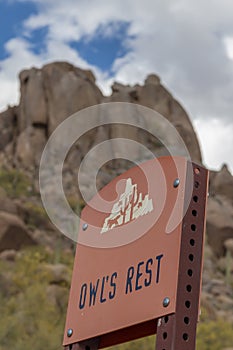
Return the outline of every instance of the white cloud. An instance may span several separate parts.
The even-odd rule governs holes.
[[[120,0],[116,1],[102,0],[65,0],[30,0],[38,5],[38,13],[31,16],[23,23],[28,42],[19,38],[8,43],[9,57],[0,63],[0,74],[1,88],[4,92],[0,97],[0,106],[16,100],[16,75],[23,68],[35,65],[40,66],[45,63],[54,60],[67,60],[78,66],[93,69],[97,77],[97,81],[105,92],[109,92],[109,84],[113,79],[96,67],[90,65],[81,58],[76,51],[69,46],[69,41],[83,39],[87,41],[97,33],[108,36],[115,35],[117,23],[121,21],[130,23],[127,35],[122,41],[129,51],[123,58],[116,58],[112,68],[116,79],[124,83],[142,83],[146,75],[152,72],[159,74],[165,84],[186,108],[193,119],[198,133],[202,141],[202,146],[205,159],[209,166],[220,166],[221,162],[229,162],[233,167],[233,161],[230,155],[231,143],[222,143],[218,140],[228,140],[233,120],[232,116],[233,104],[232,94],[233,90],[233,23],[232,19],[233,7],[233,0],[189,0],[143,0]],[[48,29],[45,48],[44,52],[39,55],[33,54],[29,44],[32,31],[45,27]],[[28,0],[13,0],[23,2]]]
[[[233,37],[226,37],[224,40],[224,42],[226,49],[227,54],[229,58],[233,60]]]
[[[215,169],[219,169],[223,163],[227,163],[230,167],[231,171],[233,175],[233,152],[232,154],[233,146],[233,122],[228,124],[223,121],[219,119],[209,119],[211,120],[196,119],[194,122],[194,127],[198,130],[199,138],[202,150],[204,161],[207,166]]]
[[[206,1],[186,2],[174,1],[171,6],[154,6],[154,23],[150,16],[144,20],[142,11],[141,20],[134,21],[132,25],[134,32],[140,32],[139,36],[130,42],[134,53],[132,60],[128,59],[131,53],[121,61],[121,66],[117,61],[116,70],[116,78],[124,75],[124,79],[131,79],[133,69],[143,71],[144,75],[152,71],[158,72],[166,84],[186,105],[194,117],[201,111],[204,118],[217,117],[222,114],[230,120],[232,116],[231,92],[233,91],[233,64],[226,54],[221,30],[225,27],[229,29],[230,24],[233,31],[233,25],[228,13],[229,5],[223,14],[224,3],[211,8],[211,18],[205,16],[210,3]],[[220,18],[216,17],[219,12]]]
[[[30,50],[29,44],[25,40],[17,38],[19,39],[10,39],[5,46],[7,52],[9,56],[4,60],[0,62],[0,84],[1,88],[0,101],[0,109],[4,109],[6,105],[11,104],[17,104],[19,96],[18,85],[19,87],[18,78],[18,74],[21,70],[30,67],[32,64],[37,65],[41,62],[40,61],[37,56],[33,54]]]

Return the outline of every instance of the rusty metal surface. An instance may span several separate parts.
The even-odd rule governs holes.
[[[167,315],[163,317],[158,319],[157,324],[156,348],[156,350],[176,350],[176,348],[172,347],[173,345],[174,340],[175,328],[174,326],[176,317],[175,314],[170,314],[172,315]]]
[[[88,350],[96,350],[96,342],[98,345],[98,349],[116,345],[122,343],[132,340],[151,335],[156,334],[157,328],[157,324],[156,320],[151,320],[134,326],[125,328],[111,333],[108,333],[103,336],[99,338],[95,338],[80,342],[72,344],[66,345],[64,349],[67,350],[80,350],[82,349],[87,350],[85,346],[89,346]],[[92,347],[89,345],[93,345]]]
[[[81,230],[77,247],[64,336],[64,345],[82,341],[89,338],[101,336],[100,347],[114,343],[114,332],[118,332],[119,340],[124,328],[129,328],[130,332],[123,336],[124,340],[129,340],[133,338],[139,324],[148,325],[141,328],[140,336],[148,335],[148,328],[153,334],[155,329],[154,322],[149,322],[167,314],[174,313],[176,306],[176,296],[183,208],[186,178],[186,160],[182,158],[161,157],[144,163],[140,167],[135,167],[115,179],[100,192],[105,201],[111,202],[111,206],[106,205],[107,213],[100,212],[87,205],[83,211],[80,229],[84,223],[88,223],[88,230]],[[115,227],[104,234],[100,234],[106,219],[111,211],[112,204],[120,198],[116,194],[117,185],[125,182],[129,177],[134,185],[136,182],[143,199],[148,194],[154,205],[152,211],[126,224]],[[90,288],[99,284],[94,303],[94,297],[90,295]],[[163,303],[164,297],[169,297],[169,305],[164,308]],[[99,198],[94,198],[91,203],[98,207]],[[174,181],[178,177],[180,181],[178,188],[174,187]],[[67,331],[70,327],[73,331],[72,337],[67,337]],[[133,276],[130,283],[127,277]],[[119,240],[121,245],[115,246]],[[100,242],[105,248],[99,246]],[[136,236],[136,240],[131,239]]]
[[[200,294],[203,257],[203,245],[205,225],[206,203],[208,176],[208,171],[200,166],[193,164],[189,164],[187,175],[187,182],[188,184],[191,172],[193,175],[193,188],[192,199],[188,210],[183,220],[179,270],[179,276],[177,292],[177,304],[175,314],[158,320],[157,335],[156,350],[178,350],[182,349],[191,350],[195,350],[196,332],[197,323],[199,316]]]
[[[100,339],[98,338],[91,338],[93,339],[86,340],[82,342],[72,344],[65,346],[64,350],[97,350],[99,346],[99,343]]]
[[[156,320],[151,320],[146,322],[129,327],[110,333],[106,334],[100,338],[100,341],[99,348],[104,348],[106,347],[115,345],[126,342],[130,340],[134,340],[137,339],[154,334],[156,334],[157,327],[157,323]]]

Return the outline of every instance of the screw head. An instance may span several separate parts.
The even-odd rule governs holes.
[[[167,297],[165,297],[163,301],[163,306],[166,307],[170,304],[170,299]]]
[[[73,335],[73,329],[69,328],[67,331],[67,336],[70,337]]]
[[[177,178],[178,179],[175,179],[173,183],[173,187],[176,188],[179,186],[180,182],[181,181]]]
[[[83,231],[86,231],[88,227],[88,224],[86,223],[84,223],[82,227]]]

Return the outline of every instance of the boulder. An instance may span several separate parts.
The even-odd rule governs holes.
[[[26,128],[32,125],[46,125],[48,121],[47,106],[47,102],[45,92],[44,80],[41,69],[31,68],[33,69],[22,71],[19,76],[20,80],[20,89],[21,95],[19,109],[19,127],[20,133]]]
[[[48,103],[47,107],[48,121],[48,131],[49,135],[53,132],[58,125],[66,118],[78,111],[90,106],[100,103],[103,97],[101,92],[94,82],[95,80],[94,76],[88,71],[77,68],[65,62],[58,62],[45,65],[42,69],[42,73],[44,81],[44,87]]]
[[[64,62],[57,62],[45,65],[42,69],[34,68],[20,72],[20,87],[21,95],[17,118],[17,124],[19,135],[14,141],[15,147],[11,147],[7,153],[15,152],[16,162],[17,166],[33,171],[38,168],[42,152],[48,138],[58,125],[71,115],[80,110],[93,105],[100,103],[103,97],[101,92],[95,84],[95,78],[92,72],[88,70],[83,70]]]
[[[233,206],[233,177],[228,169],[227,165],[224,164],[222,168],[219,172],[216,172],[211,183],[211,191],[213,195],[215,194],[223,196],[229,199]]]
[[[150,76],[149,74],[145,80],[145,85],[151,84],[155,85],[159,85],[160,84],[160,80],[159,76],[158,76],[155,74],[150,74]]]
[[[159,77],[154,74],[150,74],[145,80],[145,82],[143,86],[138,85],[132,86],[120,84],[115,82],[112,86],[112,95],[106,99],[106,102],[129,102],[134,103],[148,107],[156,111],[169,120],[179,132],[189,152],[192,159],[198,163],[202,162],[200,147],[194,130],[190,120],[186,112],[161,83]],[[159,155],[167,155],[167,149],[161,149],[161,144],[153,140],[147,133],[132,131],[124,126],[123,136],[126,132],[129,135],[128,138],[132,138],[137,140],[147,146],[152,144],[152,152],[159,149]],[[155,121],[151,120],[151,124]],[[112,128],[116,129],[116,125]],[[114,134],[114,130],[110,131]],[[153,147],[154,143],[157,147]]]
[[[25,226],[23,222],[15,215],[4,212],[0,212],[0,253],[1,251],[14,249],[12,250],[18,250],[23,247],[36,244],[35,243],[35,242],[30,235]]]
[[[40,228],[41,229],[35,229],[33,233],[32,232],[32,237],[38,245],[45,247],[51,252],[55,252],[55,256],[56,255],[59,257],[60,254],[64,254],[64,252],[69,253],[74,250],[73,249],[73,241],[72,241],[60,232],[54,228],[52,231],[51,227],[48,229],[44,230]],[[53,225],[51,223],[50,226],[51,226]],[[49,223],[47,224],[49,227]]]
[[[225,251],[224,242],[228,239],[233,237],[233,215],[232,206],[230,202],[223,196],[216,195],[218,196],[208,198],[207,213],[207,235],[208,241],[214,252],[218,257],[225,255]]]

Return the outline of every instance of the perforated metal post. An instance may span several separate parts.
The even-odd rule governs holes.
[[[205,169],[190,162],[189,164],[186,183],[189,183],[191,171],[193,172],[193,190],[190,204],[183,220],[179,268],[179,272],[177,294],[177,305],[175,313],[161,318],[158,321],[157,327],[156,350],[194,350],[196,341],[196,329],[199,316],[200,292],[201,282],[203,249],[206,199],[208,176],[208,171]]]

